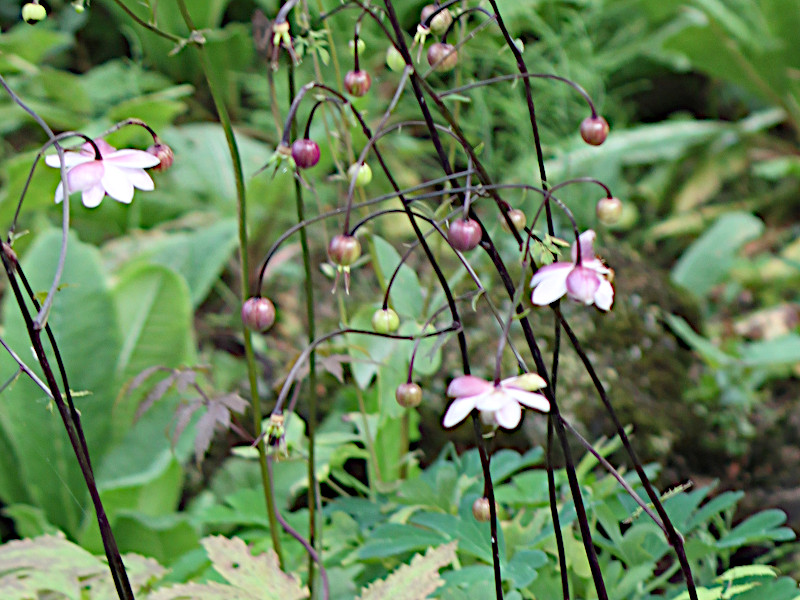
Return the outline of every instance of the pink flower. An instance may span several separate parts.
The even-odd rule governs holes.
[[[144,169],[160,165],[160,159],[147,152],[130,149],[117,150],[101,139],[95,141],[102,157],[97,158],[93,147],[88,142],[82,145],[80,152],[64,152],[64,164],[67,170],[67,180],[70,192],[82,192],[82,203],[89,208],[98,207],[105,195],[127,204],[131,202],[135,188],[149,191],[154,189],[154,183]],[[59,169],[60,163],[57,154],[45,157],[46,165]],[[60,203],[64,198],[63,183],[59,183],[55,195],[55,202]]]
[[[521,404],[542,412],[550,412],[550,402],[542,395],[531,391],[546,387],[546,382],[538,375],[531,372],[522,375],[505,379],[497,384],[469,375],[457,377],[448,385],[447,395],[455,398],[448,408],[443,420],[443,426],[447,428],[453,427],[462,421],[475,409],[479,410],[484,421],[488,424],[494,424],[506,429],[513,429],[520,423],[522,411]]]
[[[613,303],[614,290],[608,278],[612,271],[594,254],[593,245],[596,235],[593,230],[587,230],[579,236],[581,255],[580,265],[577,261],[577,246],[573,243],[572,252],[572,262],[558,262],[539,268],[530,282],[533,288],[532,302],[537,305],[549,305],[566,294],[572,299],[586,305],[594,304],[599,310],[608,311]]]

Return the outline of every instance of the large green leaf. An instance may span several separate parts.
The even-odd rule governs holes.
[[[687,249],[673,268],[671,274],[672,280],[698,296],[704,296],[718,283],[724,280],[733,265],[739,249],[748,241],[760,235],[764,228],[763,222],[752,214],[740,212],[732,212],[722,216],[697,240]]]
[[[115,308],[97,250],[80,242],[71,234],[61,290],[57,293],[49,319],[63,358],[72,390],[85,392],[74,399],[80,412],[90,451],[95,458],[103,455],[112,436],[111,412],[115,397],[114,374],[120,343]],[[68,531],[74,532],[83,515],[84,482],[58,413],[47,410],[48,402],[44,393],[24,377],[4,393],[0,408],[0,426],[18,458],[15,473],[26,489],[30,500],[43,509],[49,521]],[[48,290],[60,249],[60,232],[51,230],[39,235],[22,262],[34,291]],[[34,368],[29,350],[31,343],[12,295],[6,294],[3,307],[6,342]],[[16,367],[6,355],[0,361],[5,376]],[[1,489],[0,496],[5,499],[9,494],[9,490]]]
[[[176,233],[165,236],[147,237],[145,248],[135,260],[144,260],[168,267],[184,278],[189,288],[192,306],[196,308],[204,301],[214,283],[227,263],[237,244],[236,222],[232,219],[227,219],[184,233]]]
[[[177,367],[189,360],[193,354],[193,343],[191,335],[191,309],[188,287],[182,278],[169,268],[157,265],[137,265],[122,274],[113,291],[114,301],[118,312],[119,328],[123,333],[123,342],[116,366],[116,374],[121,382],[126,382],[149,366]]]
[[[417,318],[422,317],[423,298],[420,284],[416,274],[409,266],[404,264],[400,268],[390,290],[390,298],[397,313],[402,316]],[[401,256],[390,243],[380,237],[372,236],[371,245],[377,258],[377,265],[387,285],[394,272],[400,264]]]

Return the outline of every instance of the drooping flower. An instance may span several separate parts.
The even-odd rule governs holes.
[[[527,373],[522,375],[505,379],[496,384],[471,375],[457,377],[448,385],[447,394],[454,399],[446,411],[442,425],[447,428],[453,427],[462,421],[475,409],[479,410],[485,423],[496,425],[506,429],[513,429],[520,423],[522,411],[522,405],[543,412],[550,412],[550,403],[543,395],[532,392],[546,386],[546,382],[536,373]]]
[[[594,304],[599,310],[608,311],[613,303],[614,290],[609,279],[612,272],[595,254],[593,249],[596,233],[592,230],[587,230],[579,236],[580,251],[580,263],[578,263],[577,244],[572,245],[572,262],[558,262],[539,268],[532,278],[531,285],[533,287],[532,302],[537,305],[548,305],[565,295],[576,301],[586,305]]]
[[[64,164],[67,170],[67,181],[71,192],[82,192],[82,203],[89,208],[97,207],[105,195],[126,204],[131,202],[135,188],[148,191],[154,189],[154,183],[144,169],[160,165],[159,158],[145,151],[130,149],[117,150],[101,139],[95,140],[100,155],[99,159],[90,143],[83,144],[79,152],[64,152]],[[51,155],[45,158],[46,165],[56,168],[60,167],[59,156]],[[64,196],[63,183],[59,183],[55,195],[55,203],[60,203]]]

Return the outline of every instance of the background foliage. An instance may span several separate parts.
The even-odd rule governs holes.
[[[794,41],[800,18],[791,0],[735,0],[652,3],[646,0],[498,1],[532,71],[556,72],[584,86],[613,127],[601,149],[586,147],[576,130],[587,109],[571,90],[543,80],[534,85],[551,181],[586,175],[602,178],[626,204],[622,222],[601,234],[610,262],[618,271],[618,303],[607,322],[575,315],[623,414],[638,426],[635,440],[666,486],[692,478],[696,486],[665,501],[683,534],[706,598],[797,598],[797,586],[766,563],[797,573],[790,546],[773,546],[793,537],[781,511],[752,512],[767,505],[787,508],[795,525],[796,410],[800,356],[797,291],[800,275],[799,208],[800,50]],[[167,373],[191,372],[210,397],[247,392],[238,324],[235,187],[226,145],[197,55],[139,28],[112,2],[96,0],[82,15],[54,0],[47,20],[33,28],[19,21],[17,2],[1,1],[0,74],[54,128],[96,135],[123,117],[142,117],[174,149],[176,164],[128,208],[108,201],[92,212],[74,204],[67,270],[51,316],[86,426],[101,492],[122,550],[149,557],[129,560],[142,597],[173,598],[167,584],[205,586],[202,598],[232,597],[246,588],[216,558],[213,535],[238,536],[258,552],[271,547],[255,459],[231,432],[217,432],[204,465],[197,464],[193,445],[200,413],[176,436],[176,411],[197,397],[187,382],[154,392]],[[393,389],[405,378],[411,345],[355,336],[321,351],[318,367],[324,417],[317,439],[316,472],[326,494],[324,549],[336,598],[385,598],[369,584],[422,568],[438,585],[435,598],[474,598],[490,580],[487,529],[470,515],[471,502],[482,493],[476,453],[456,453],[439,429],[446,380],[455,373],[451,347],[430,344],[414,367],[427,392],[419,412],[405,413],[393,400]],[[110,587],[90,553],[102,550],[85,489],[60,424],[39,389],[20,377],[0,395],[0,489],[4,538],[50,536],[3,545],[21,566],[0,567],[0,588],[10,598],[55,591],[67,597],[101,597]],[[256,7],[274,16],[275,1],[187,1],[197,27],[204,28],[212,70],[233,118],[247,178],[251,257],[257,264],[273,241],[295,221],[290,172],[262,170],[278,143],[264,65],[254,48],[249,20]],[[542,426],[528,422],[493,459],[502,524],[503,570],[509,598],[560,598],[541,451]],[[580,470],[609,588],[615,598],[681,597],[664,542],[613,481],[586,458]],[[468,138],[482,140],[481,157],[498,182],[530,181],[535,171],[533,148],[524,135],[520,85],[503,83],[448,100]],[[255,340],[268,399],[305,344],[299,247],[293,242],[273,262],[267,281],[281,313],[273,335]],[[59,212],[52,204],[58,174],[36,169],[14,245],[36,291],[46,290],[57,257]],[[43,134],[5,95],[0,100],[0,221],[9,223]],[[310,133],[323,146],[313,201],[319,213],[338,205],[346,192],[342,170],[365,140],[353,125],[349,144],[329,135],[330,116],[315,120]],[[305,52],[297,77],[308,82],[319,68],[332,82],[334,56],[345,71],[351,67],[352,12],[331,17],[331,37],[296,26],[295,46]],[[276,493],[289,522],[303,532],[308,444],[302,418],[289,418],[287,458],[275,464]],[[403,187],[440,176],[421,131],[409,127],[386,139],[390,167]],[[412,265],[403,269],[392,299],[408,333],[416,333],[439,300],[430,293],[431,274]],[[514,71],[513,57],[491,26],[467,44],[458,76],[466,82]],[[362,63],[374,76],[373,92],[355,103],[373,119],[382,113],[397,77],[384,65],[385,45],[376,28],[364,25]],[[587,385],[568,358],[561,367],[567,413],[591,440],[610,431],[585,400]],[[374,290],[323,298],[316,318],[366,327],[381,296]],[[372,270],[386,275],[397,265],[408,227],[386,222],[368,231]],[[593,591],[560,473],[561,505],[572,583],[587,598]],[[21,354],[30,345],[4,288],[2,337]],[[595,197],[580,188],[564,194],[581,227],[595,227]],[[312,249],[319,289],[332,286],[322,244],[337,226],[319,224]],[[188,33],[173,2],[158,4],[159,25],[182,36]],[[474,311],[465,317],[475,342],[495,337],[488,316]],[[305,577],[306,554],[286,537],[286,570]],[[56,554],[64,559],[63,581],[29,576]],[[147,137],[127,128],[108,137],[112,145],[146,147]],[[397,10],[407,32],[413,32],[423,3],[402,2]],[[286,63],[274,77],[282,115],[287,111]],[[403,452],[401,419],[409,418],[414,452]],[[473,267],[491,292],[489,265],[476,256]],[[3,355],[0,380],[11,378],[17,365]],[[135,385],[134,377],[155,366],[167,371]],[[535,199],[519,194],[513,204],[532,213]],[[390,191],[384,178],[376,175],[368,194]],[[403,101],[397,118],[415,118],[414,105]],[[266,557],[257,577],[276,576]],[[432,546],[443,554],[410,561]],[[129,6],[146,19],[148,2]],[[455,443],[462,450],[467,434],[456,430]]]

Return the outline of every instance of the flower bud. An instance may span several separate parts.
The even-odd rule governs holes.
[[[328,248],[328,255],[331,261],[338,266],[343,267],[348,267],[354,263],[361,255],[361,244],[355,236],[342,234],[338,234],[331,239]]]
[[[358,54],[363,54],[366,48],[366,44],[362,38],[359,37],[357,47]],[[352,38],[349,42],[349,47],[352,53],[355,54],[354,50],[356,47]]]
[[[524,231],[527,220],[525,213],[519,209],[510,209],[507,214],[516,231],[520,232]],[[510,231],[508,223],[501,213],[500,218],[501,227],[506,231]]]
[[[449,27],[453,20],[452,14],[448,8],[441,10],[430,20],[429,27],[430,30],[439,35],[443,34]],[[424,25],[428,19],[439,7],[431,4],[426,6],[421,10],[420,23]]]
[[[45,19],[47,15],[45,7],[35,2],[28,2],[22,8],[21,15],[24,21],[29,24],[35,24]]]
[[[487,522],[490,520],[491,516],[490,504],[488,498],[482,497],[475,500],[472,507],[473,517],[480,522]]]
[[[361,70],[356,71],[349,71],[346,75],[344,81],[344,86],[347,92],[353,96],[358,97],[364,96],[369,90],[371,86],[371,77],[367,71]]]
[[[363,187],[369,184],[372,179],[372,171],[368,164],[364,163],[359,164],[355,163],[349,167],[347,174],[349,179],[356,178],[355,183],[356,187]]]
[[[386,63],[390,70],[397,72],[402,71],[405,67],[405,62],[399,51],[392,45],[387,48],[386,57]]]
[[[173,165],[174,158],[174,154],[172,150],[168,145],[158,142],[151,146],[146,151],[159,159],[160,163],[154,167],[150,169],[157,172],[165,171]]]
[[[613,225],[619,222],[621,216],[623,211],[623,204],[617,197],[604,197],[599,200],[596,206],[596,214],[599,221],[605,225]]]
[[[479,223],[473,219],[463,219],[457,218],[450,223],[448,235],[448,239],[453,247],[457,250],[462,252],[471,250],[478,246],[482,237],[482,231]]]
[[[398,329],[400,321],[396,312],[392,309],[387,307],[388,308],[376,310],[371,320],[372,326],[375,332],[383,334],[393,333]]]
[[[248,329],[260,332],[264,332],[270,328],[274,322],[276,313],[274,305],[269,299],[261,297],[252,297],[245,301],[242,307],[241,314],[243,322]]]
[[[395,394],[397,402],[402,406],[408,408],[417,406],[421,403],[422,395],[422,389],[417,383],[407,382],[398,386]]]
[[[320,156],[320,149],[317,143],[310,139],[298,139],[292,144],[291,153],[293,159],[298,168],[303,169],[309,168],[314,166],[319,162]]]
[[[600,145],[606,140],[609,130],[609,126],[606,120],[601,116],[595,115],[584,119],[580,126],[580,134],[585,142],[591,145]]]
[[[458,61],[458,54],[453,44],[438,42],[431,45],[427,53],[427,60],[430,66],[434,67],[438,71],[448,71],[453,69],[456,65]]]

